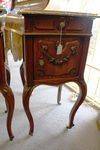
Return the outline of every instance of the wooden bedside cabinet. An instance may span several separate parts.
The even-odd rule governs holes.
[[[21,12],[24,17],[24,23],[25,31],[23,37],[24,37],[24,41],[23,56],[24,60],[23,67],[24,76],[25,76],[23,96],[23,105],[30,124],[30,129],[29,134],[33,134],[34,124],[33,120],[29,107],[29,99],[32,92],[35,87],[41,84],[54,85],[54,86],[63,84],[67,82],[73,82],[77,83],[80,89],[80,92],[78,98],[73,107],[70,113],[69,119],[69,123],[67,127],[67,128],[71,128],[74,124],[73,123],[74,117],[79,107],[83,102],[86,96],[87,91],[87,87],[85,82],[84,79],[84,71],[89,44],[89,41],[92,34],[91,33],[92,26],[93,20],[95,16],[91,14],[87,14],[83,13],[82,14],[78,13],[63,12],[49,11],[44,10],[42,11],[23,11]]]
[[[12,140],[14,136],[13,135],[11,127],[13,114],[14,110],[14,98],[11,88],[8,86],[10,79],[10,75],[9,70],[5,67],[5,63],[3,62],[5,62],[4,53],[3,35],[1,31],[0,32],[0,91],[3,95],[4,96],[7,107],[7,129],[10,140]],[[7,78],[8,80],[8,85],[7,83]]]

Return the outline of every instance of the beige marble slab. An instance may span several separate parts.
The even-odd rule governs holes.
[[[100,17],[99,15],[90,13],[74,12],[60,11],[56,11],[46,10],[36,11],[29,9],[31,10],[26,10],[28,9],[19,11],[19,14],[23,14],[23,15],[27,14],[31,14],[36,15],[36,14],[47,15],[57,15],[70,16],[75,16],[88,17],[92,17],[96,18]]]

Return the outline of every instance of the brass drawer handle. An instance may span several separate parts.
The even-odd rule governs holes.
[[[61,22],[60,23],[60,28],[62,28],[62,30],[65,26],[65,21]]]

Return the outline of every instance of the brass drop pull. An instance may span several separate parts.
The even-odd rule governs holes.
[[[65,26],[65,22],[63,21],[64,22],[60,22],[60,28],[62,28],[62,30]]]
[[[65,26],[65,22],[61,22],[60,25],[60,36],[59,45],[57,47],[57,55],[62,54],[63,46],[61,43],[62,41],[62,30]]]

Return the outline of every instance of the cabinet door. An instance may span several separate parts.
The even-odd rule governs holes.
[[[35,38],[34,45],[34,75],[35,79],[41,79],[45,78],[47,79],[55,77],[74,77],[78,75],[82,56],[82,39],[77,37],[63,37],[61,43],[59,41],[59,37],[57,36],[53,37],[52,35],[51,37],[49,36],[50,37]]]

